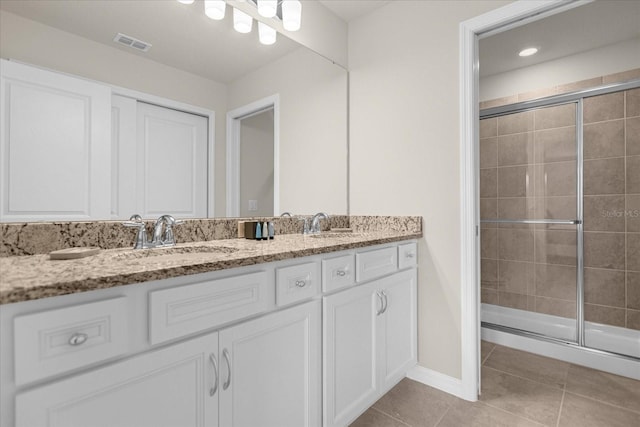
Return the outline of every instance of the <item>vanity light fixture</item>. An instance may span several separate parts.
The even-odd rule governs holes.
[[[288,31],[298,31],[301,26],[302,4],[300,0],[249,0],[248,3],[257,8],[259,14],[264,17],[281,20],[284,29]],[[233,8],[233,26],[235,30],[241,33],[249,33],[252,31],[253,19],[250,15],[237,8]],[[204,0],[204,4],[205,14],[210,18],[216,20],[221,20],[225,18],[226,4],[226,0]],[[260,43],[266,45],[270,45],[275,43],[277,35],[276,31],[273,27],[258,21],[258,34]],[[176,0],[183,4],[193,4],[195,0]],[[246,0],[237,0],[245,2]]]
[[[301,26],[301,21],[302,5],[299,0],[283,0],[281,5],[282,9],[282,20],[284,29],[288,31],[298,31]]]
[[[236,31],[240,33],[247,33],[251,32],[252,28],[253,20],[251,16],[240,10],[233,8],[233,26]]]
[[[537,53],[538,52],[538,48],[534,47],[530,47],[524,49],[519,52],[519,56],[522,57],[526,57],[531,56]]]
[[[205,14],[210,18],[216,20],[221,20],[225,17],[226,3],[224,0],[205,0],[204,5],[205,10]]]
[[[258,30],[259,40],[261,44],[266,45],[273,45],[276,41],[276,30],[261,22],[258,22]]]
[[[262,16],[268,18],[272,18],[277,15],[278,0],[257,0],[257,5],[258,13]]]

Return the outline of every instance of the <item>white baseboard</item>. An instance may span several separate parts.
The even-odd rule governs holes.
[[[441,373],[418,365],[417,365],[407,373],[407,377],[411,379],[453,395],[463,399],[468,400],[464,393],[462,380]]]

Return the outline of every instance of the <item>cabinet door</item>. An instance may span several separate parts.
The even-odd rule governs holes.
[[[324,426],[343,426],[354,420],[359,414],[374,402],[377,397],[377,353],[378,326],[377,317],[382,308],[380,301],[372,284],[356,287],[325,298],[323,307],[324,323],[323,337],[324,367],[323,371],[324,379]]]
[[[145,103],[137,102],[137,191],[136,198],[138,205],[136,211],[144,217],[155,217],[167,213],[184,218],[198,218],[207,217],[207,155],[207,118]]]
[[[313,301],[220,331],[220,425],[227,427],[299,427],[320,425],[321,389],[320,374],[321,370],[320,351],[321,328],[320,313],[320,301]]]
[[[108,87],[81,79],[1,59],[0,100],[1,109],[0,120],[0,221],[23,221],[108,219],[110,215],[110,158],[110,100],[111,92]]]
[[[381,325],[379,331],[379,393],[383,394],[392,387],[405,376],[407,371],[417,363],[417,344],[416,269],[411,269],[375,282],[377,287],[383,295],[384,303],[384,310],[379,319]]]
[[[214,363],[217,352],[217,333],[215,333],[156,351],[22,393],[16,397],[16,423],[18,427],[55,426],[66,427],[167,426],[189,426],[208,427],[218,425],[216,378]]]

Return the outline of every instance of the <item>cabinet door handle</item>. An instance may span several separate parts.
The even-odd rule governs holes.
[[[223,384],[223,390],[228,390],[226,389],[230,386],[231,380],[231,369],[232,369],[228,350],[225,348],[222,353],[227,365],[228,369],[228,375],[227,379]]]
[[[296,280],[295,284],[296,286],[301,288],[305,286],[306,285],[306,281],[304,280]]]
[[[415,257],[415,254],[411,252],[409,252],[405,254],[405,257],[410,259]]]
[[[213,386],[210,389],[210,393],[209,391],[210,396],[214,396],[217,391],[219,383],[219,376],[217,362],[215,355],[212,352],[209,357],[210,362],[212,366],[212,370],[215,376],[215,378],[213,382]]]
[[[383,298],[384,302],[383,308],[382,309],[381,314],[385,313],[388,307],[388,297],[385,291],[381,291],[381,294]]]
[[[344,277],[346,275],[346,271],[344,270],[337,270],[336,273],[336,275],[340,277]]]
[[[382,295],[380,291],[376,291],[376,294],[380,302],[380,308],[377,312],[377,316],[381,315],[383,312],[384,304]]]
[[[77,333],[79,332],[75,333],[69,338],[68,343],[72,346],[78,346],[84,343],[88,340],[88,335],[84,333]]]

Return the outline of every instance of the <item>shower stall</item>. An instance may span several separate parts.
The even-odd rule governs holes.
[[[640,80],[487,109],[480,111],[481,315],[483,337],[510,341],[527,350],[564,358],[590,359],[587,365],[640,379]]]

